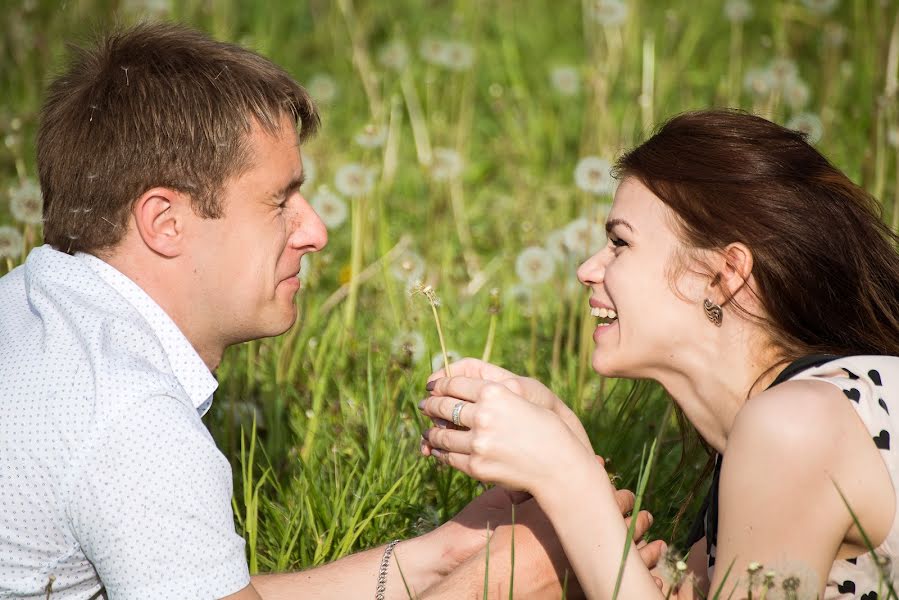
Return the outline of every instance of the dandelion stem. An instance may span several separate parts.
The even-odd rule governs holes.
[[[436,302],[430,301],[429,297],[430,304],[435,322],[444,362],[444,367],[448,378],[452,376],[450,369],[450,366],[440,319],[437,310]]]
[[[485,362],[489,362],[492,351],[495,336],[497,321],[497,314],[493,312],[490,317],[487,336],[482,356],[482,360]]]

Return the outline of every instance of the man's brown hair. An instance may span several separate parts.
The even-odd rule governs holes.
[[[300,128],[301,141],[316,131],[320,120],[310,96],[290,75],[267,59],[237,45],[215,41],[198,31],[174,23],[142,24],[107,36],[89,48],[74,48],[68,69],[50,85],[42,110],[37,141],[38,170],[44,199],[44,240],[62,252],[96,252],[114,247],[125,234],[132,202],[152,186],[168,187],[191,195],[193,211],[205,218],[222,217],[222,208],[216,197],[224,183],[250,166],[247,139],[255,122],[274,136],[284,115],[289,115]]]

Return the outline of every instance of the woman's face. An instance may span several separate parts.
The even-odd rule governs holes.
[[[635,178],[630,177],[621,181],[607,219],[608,244],[578,267],[578,279],[591,289],[590,305],[599,324],[592,335],[596,345],[592,359],[593,368],[602,375],[636,378],[657,378],[661,372],[669,370],[682,358],[694,355],[687,348],[701,342],[697,333],[702,325],[709,326],[702,307],[709,278],[687,269],[678,269],[678,251],[685,249],[672,227],[673,214],[654,194]],[[615,319],[595,315],[602,308],[614,310]]]

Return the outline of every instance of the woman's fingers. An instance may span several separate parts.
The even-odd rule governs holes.
[[[667,547],[666,543],[662,540],[656,540],[638,548],[638,551],[646,567],[651,570],[656,567],[665,551]]]
[[[635,497],[634,493],[626,489],[619,489],[615,491],[615,497],[620,509],[622,515],[631,513],[635,504]]]
[[[430,381],[428,387],[432,396],[449,396],[459,399],[474,402],[516,396],[504,386],[496,382],[461,376],[455,376]]]
[[[515,374],[503,368],[481,360],[472,358],[465,358],[450,364],[450,372],[455,376],[459,376],[496,381],[515,377]],[[445,367],[436,371],[429,376],[428,381],[436,380],[447,376]]]
[[[643,510],[638,513],[633,538],[635,542],[639,542],[649,529],[653,521],[652,515],[647,511]],[[629,527],[634,516],[625,517],[625,523],[627,527]]]
[[[471,454],[472,447],[471,442],[472,432],[452,429],[431,428],[425,431],[423,435],[428,444],[434,449],[456,453]]]
[[[433,419],[441,419],[450,424],[454,424],[458,422],[460,426],[466,427],[470,427],[473,420],[473,414],[477,409],[477,405],[471,402],[452,397],[442,396],[431,396],[421,401],[419,405],[420,409],[427,415]],[[453,419],[455,413],[456,419]]]

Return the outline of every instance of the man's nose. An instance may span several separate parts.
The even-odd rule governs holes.
[[[294,222],[294,229],[291,235],[291,242],[298,248],[304,249],[308,252],[314,252],[319,251],[327,245],[328,239],[328,234],[327,229],[321,219],[312,207],[302,197],[301,210],[296,214]]]

